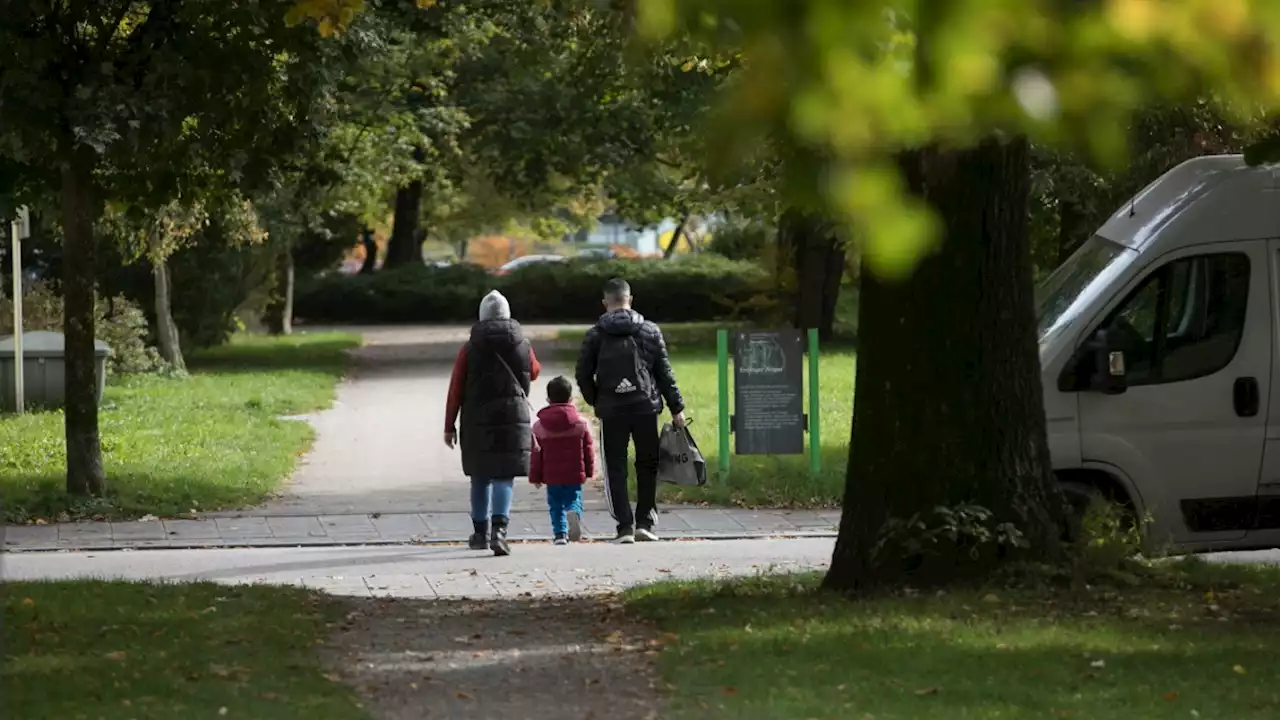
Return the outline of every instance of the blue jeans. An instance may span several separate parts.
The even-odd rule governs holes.
[[[471,516],[474,522],[487,522],[491,517],[509,518],[513,497],[513,478],[495,479],[472,477],[470,501],[471,505]]]
[[[549,485],[546,488],[548,505],[553,533],[558,536],[567,534],[568,530],[567,521],[567,512],[582,513],[582,485]]]

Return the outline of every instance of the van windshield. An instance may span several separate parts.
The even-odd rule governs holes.
[[[1071,321],[1107,281],[1137,256],[1137,252],[1095,234],[1088,240],[1066,261],[1037,287],[1035,297],[1038,339],[1042,342],[1051,334]]]

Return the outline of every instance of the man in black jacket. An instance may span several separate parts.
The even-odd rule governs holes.
[[[684,403],[671,366],[663,336],[658,326],[631,308],[632,296],[628,282],[615,278],[605,284],[603,301],[606,311],[585,335],[575,373],[581,393],[602,423],[602,437],[608,501],[618,526],[616,542],[622,544],[655,540],[657,475],[659,460],[658,417],[666,402],[676,426],[684,425]],[[633,515],[630,504],[627,467],[628,445],[633,440],[635,445],[638,504]]]

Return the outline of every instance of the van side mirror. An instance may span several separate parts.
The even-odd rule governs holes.
[[[1113,395],[1124,393],[1127,389],[1125,357],[1123,351],[1111,348],[1107,329],[1099,329],[1090,340],[1082,348],[1083,354],[1090,359],[1091,371],[1088,375],[1087,390]]]

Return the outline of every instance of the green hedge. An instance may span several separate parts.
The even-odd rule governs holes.
[[[729,260],[718,256],[706,255],[675,260],[584,260],[530,265],[499,278],[475,266],[430,267],[413,266],[361,276],[331,274],[298,282],[295,298],[295,316],[306,321],[341,323],[473,322],[482,296],[495,287],[509,298],[515,318],[527,322],[591,322],[600,312],[601,288],[609,278],[620,277],[631,283],[638,311],[659,322],[710,320],[741,315],[742,306],[765,288],[767,274],[753,262]]]

